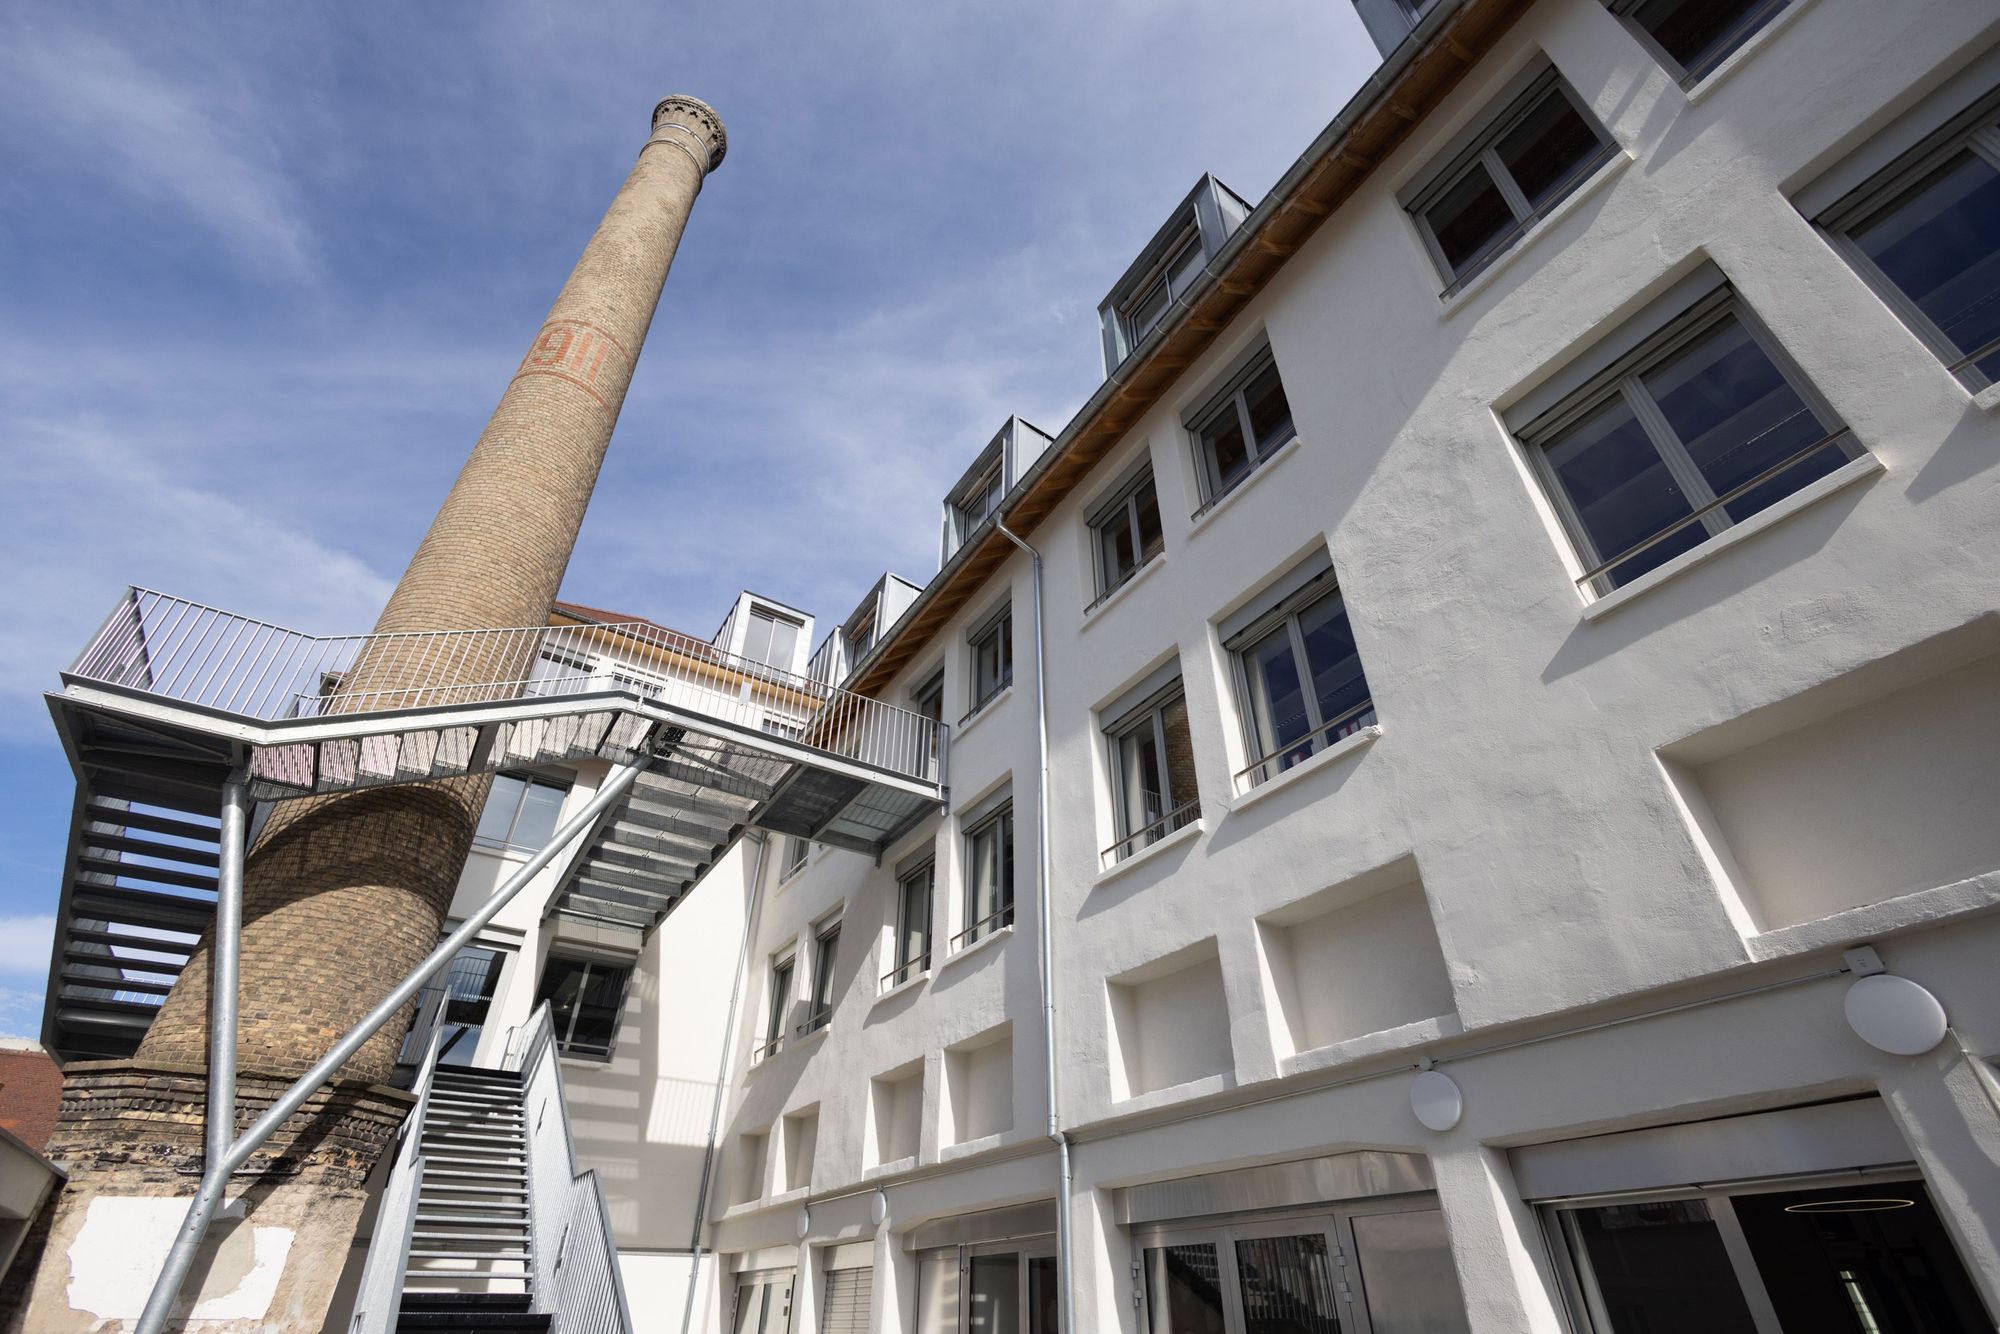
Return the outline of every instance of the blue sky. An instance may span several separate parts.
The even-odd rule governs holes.
[[[1376,58],[1345,0],[967,4],[733,4],[12,5],[0,18],[0,566],[16,602],[0,639],[0,1032],[34,1034],[72,789],[40,696],[129,582],[325,633],[366,630],[644,136],[652,103],[670,91],[705,97],[726,119],[732,147],[696,206],[565,584],[565,595],[708,635],[743,586],[836,618],[887,568],[922,582],[936,569],[937,498],[1011,412],[1056,432],[1101,378],[1094,307],[1131,257],[1204,169],[1256,201],[1355,89]]]

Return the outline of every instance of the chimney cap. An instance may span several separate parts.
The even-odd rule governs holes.
[[[707,145],[709,152],[707,170],[712,172],[723,160],[727,147],[727,134],[720,116],[709,104],[695,97],[684,95],[671,95],[661,100],[654,109],[651,122],[655,131],[669,119],[693,132]]]

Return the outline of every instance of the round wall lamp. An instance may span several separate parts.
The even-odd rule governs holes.
[[[798,1239],[802,1241],[806,1239],[811,1229],[810,1209],[802,1207],[798,1213],[796,1229]]]
[[[878,1188],[871,1199],[870,1210],[870,1215],[872,1223],[878,1226],[882,1224],[888,1216],[889,1208],[889,1202],[885,1191]]]
[[[1931,1050],[1946,1036],[1947,1018],[1942,1005],[1933,994],[1913,980],[1887,973],[1879,973],[1859,978],[1848,988],[1844,1000],[1845,1016],[1851,1028],[1864,1041],[1879,1050],[1895,1055],[1914,1056]]]
[[[1457,1125],[1463,1114],[1463,1099],[1460,1089],[1450,1077],[1436,1070],[1424,1070],[1416,1075],[1410,1086],[1410,1105],[1420,1124],[1435,1132],[1447,1131]]]

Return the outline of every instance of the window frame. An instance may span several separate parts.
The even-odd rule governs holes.
[[[581,1009],[573,1009],[564,1030],[556,1033],[554,1041],[558,1055],[562,1058],[608,1064],[614,1059],[620,1022],[636,968],[636,961],[628,960],[621,964],[585,953],[572,953],[553,948],[544,958],[536,990],[536,1006],[546,1003],[551,999],[546,993],[549,969],[558,962],[582,965],[585,988],[590,985],[593,970],[613,971],[621,974],[616,1001],[613,1005],[610,1032],[602,1050],[578,1050],[575,1045],[575,1030]],[[551,1006],[552,1030],[555,1024],[554,1006]]]
[[[786,855],[780,866],[779,884],[787,883],[804,869],[810,858],[812,840],[806,837],[794,835],[785,835],[787,840]]]
[[[782,614],[758,604],[752,604],[746,619],[744,646],[741,656],[747,661],[757,663],[777,671],[790,673],[797,658],[799,641],[805,635],[805,625],[801,620]],[[765,637],[767,654],[778,627],[788,627],[792,633],[792,645],[783,662],[772,661],[768,656],[759,656],[750,650],[751,636],[758,621],[766,622],[772,627]]]
[[[1013,802],[1010,797],[966,827],[962,835],[965,852],[962,915],[965,926],[952,940],[952,952],[957,953],[1013,924],[1015,915]],[[995,837],[1000,880],[994,887],[995,908],[983,917],[974,919],[979,891],[979,842],[990,833]]]
[[[1184,799],[1172,790],[1165,721],[1166,710],[1178,700],[1186,710],[1186,692],[1184,680],[1179,674],[1103,727],[1102,732],[1106,747],[1116,840],[1099,855],[1105,868],[1123,861],[1140,851],[1139,839],[1148,847],[1200,819],[1199,786]],[[1164,814],[1140,829],[1129,828],[1130,813],[1123,750],[1126,740],[1150,730],[1159,758]]]
[[[1189,432],[1202,502],[1190,518],[1197,521],[1248,482],[1265,464],[1299,438],[1299,430],[1282,371],[1267,340],[1246,354],[1222,380],[1220,386],[1184,417],[1183,426]],[[1279,392],[1285,395],[1289,433],[1266,448],[1260,446],[1253,428],[1247,396],[1248,387],[1268,369],[1277,375]],[[1248,464],[1241,475],[1225,486],[1205,437],[1208,430],[1233,412],[1244,443]]]
[[[935,857],[925,857],[919,863],[904,870],[896,876],[896,914],[890,952],[895,966],[881,978],[880,990],[886,991],[927,974],[932,969],[933,923],[935,911],[936,867]],[[911,951],[912,924],[911,910],[912,884],[920,878],[924,881],[920,892],[923,905],[920,921],[922,945],[920,950]]]
[[[1797,0],[1753,0],[1748,12],[1737,20],[1734,31],[1696,67],[1684,66],[1663,47],[1656,37],[1639,22],[1632,12],[1647,0],[1604,0],[1606,7],[1627,29],[1684,91],[1694,89]]]
[[[1988,375],[1975,364],[2000,352],[2000,339],[1961,354],[1948,335],[1870,258],[1851,234],[1853,229],[1886,215],[1895,204],[1962,151],[1969,151],[2000,173],[2000,87],[1980,97],[1812,218],[1813,225],[1870,289],[1969,392],[1977,393],[2000,381]]]
[[[834,971],[837,966],[843,914],[837,911],[813,927],[812,958],[812,987],[805,1018],[800,1027],[801,1035],[812,1033],[828,1026],[838,999],[834,991]]]
[[[1440,277],[1447,283],[1439,298],[1449,299],[1516,246],[1530,230],[1623,149],[1552,63],[1543,62],[1517,81],[1518,90],[1495,99],[1500,109],[1480,117],[1469,141],[1446,153],[1444,165],[1419,175],[1420,185],[1406,194],[1403,206]],[[1552,94],[1560,96],[1598,140],[1598,149],[1578,162],[1542,204],[1534,206],[1497,155],[1497,146]],[[1463,270],[1455,269],[1442,250],[1426,213],[1476,170],[1483,170],[1514,218],[1513,225],[1499,234],[1486,250],[1468,259]]]
[[[1159,250],[1160,256],[1129,288],[1128,294],[1118,302],[1115,308],[1127,349],[1135,348],[1163,322],[1174,303],[1196,285],[1207,264],[1205,247],[1198,218],[1190,207],[1172,240]],[[1135,322],[1135,313],[1146,298],[1163,285],[1167,293],[1159,314],[1141,330]],[[1189,282],[1177,290],[1173,279],[1183,268],[1182,262],[1192,250],[1202,261]]]
[[[514,803],[514,809],[507,822],[507,835],[503,838],[481,836],[477,831],[478,825],[484,823],[485,806],[475,824],[474,845],[490,850],[536,853],[547,843],[526,844],[515,841],[514,836],[518,830],[529,792],[537,785],[559,792],[561,797],[557,804],[554,829],[561,829],[562,811],[575,784],[524,770],[506,770],[495,774],[495,780],[503,778],[521,782],[522,788]],[[493,799],[489,785],[488,804]]]
[[[1329,563],[1222,642],[1228,655],[1249,762],[1231,778],[1238,796],[1259,786],[1379,721],[1372,686],[1366,699],[1331,720],[1322,717],[1300,620],[1302,613],[1330,597],[1340,599],[1342,615],[1348,615],[1343,588]],[[1279,748],[1274,735],[1267,741],[1260,719],[1257,688],[1247,653],[1281,627],[1287,632],[1290,653],[1301,684],[1301,697],[1311,729]],[[1299,761],[1257,777],[1258,773],[1301,746],[1310,744],[1312,750]],[[1352,723],[1352,730],[1339,737],[1323,736],[1328,730]],[[1357,640],[1355,657],[1361,658]],[[1366,684],[1364,663],[1361,676]]]
[[[972,651],[968,676],[970,707],[960,722],[968,721],[1013,684],[1012,605],[1010,600],[979,623],[968,633],[967,640]],[[980,693],[981,657],[985,644],[997,638],[995,678],[991,688],[984,693]]]
[[[1829,445],[1838,447],[1850,463],[1866,453],[1834,409],[1725,279],[1617,356],[1554,405],[1513,431],[1545,496],[1560,519],[1582,572],[1574,581],[1581,592],[1598,599],[1624,586],[1610,582],[1615,568],[1697,522],[1706,533],[1694,551],[1741,523],[1727,515],[1727,504],[1802,463]],[[1822,430],[1814,442],[1718,496],[1640,379],[1733,319],[1760,350]],[[1547,455],[1552,442],[1614,401],[1624,403],[1689,503],[1690,513],[1620,553],[1601,554]]]
[[[789,1034],[789,1023],[797,972],[797,951],[795,945],[788,945],[770,957],[766,991],[767,1012],[763,1041],[752,1051],[752,1065],[766,1060],[784,1050]]]
[[[1091,534],[1097,595],[1085,610],[1092,610],[1129,582],[1165,552],[1163,521],[1155,548],[1149,555],[1141,538],[1138,497],[1149,488],[1153,491],[1153,509],[1156,516],[1162,515],[1155,473],[1149,458],[1095,507],[1085,523]],[[1109,567],[1105,540],[1115,525],[1121,522],[1127,526],[1135,554],[1134,564],[1121,574],[1115,574]]]

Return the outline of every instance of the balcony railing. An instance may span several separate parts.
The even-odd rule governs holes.
[[[1233,780],[1237,795],[1245,793],[1321,750],[1376,723],[1377,717],[1372,699],[1355,706],[1328,722],[1266,754],[1235,774]]]
[[[620,690],[922,782],[939,782],[947,743],[942,725],[922,715],[721,650],[708,643],[642,622],[317,637],[144,589],[130,589],[71,668],[70,676],[264,721],[500,702]]]
[[[1199,820],[1201,813],[1198,797],[1187,802],[1102,850],[1100,863],[1106,869],[1126,859],[1138,851]]]
[[[900,964],[882,977],[878,986],[878,992],[886,992],[928,972],[931,964],[930,951],[927,949],[919,954]]]

